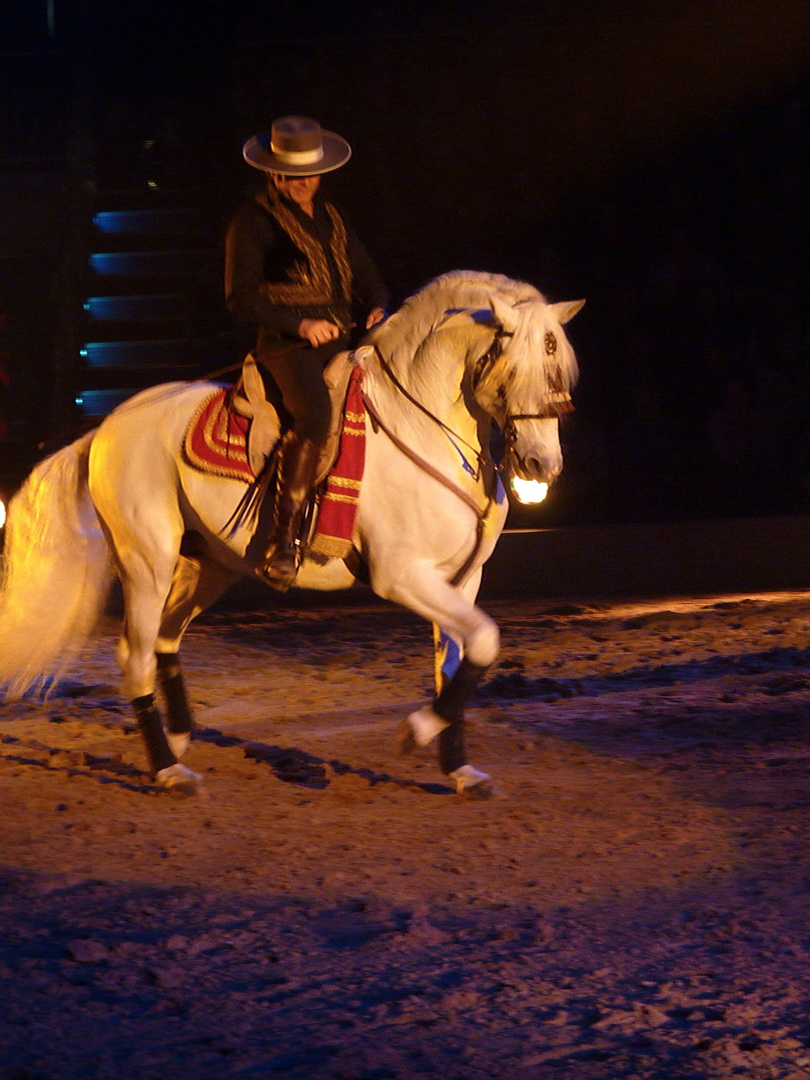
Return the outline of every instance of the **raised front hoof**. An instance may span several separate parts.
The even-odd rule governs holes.
[[[454,782],[457,794],[468,800],[485,800],[491,798],[497,793],[491,776],[467,764],[448,774],[450,779]]]
[[[201,791],[203,783],[203,777],[179,763],[158,771],[155,777],[157,783],[165,790],[184,795],[195,795]]]
[[[407,717],[401,724],[397,734],[396,747],[397,756],[403,757],[429,745],[449,723],[436,713],[431,706],[424,706]]]

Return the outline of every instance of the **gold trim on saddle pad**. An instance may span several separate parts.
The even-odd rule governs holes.
[[[251,483],[256,479],[248,459],[247,442],[251,421],[230,409],[228,403],[229,390],[224,388],[217,391],[203,401],[194,414],[185,435],[183,446],[185,457],[189,464],[206,473]]]

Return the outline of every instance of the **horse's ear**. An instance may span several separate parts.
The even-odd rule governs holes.
[[[576,301],[564,302],[560,302],[550,305],[550,307],[555,317],[560,324],[565,324],[577,314],[585,304],[585,299],[581,299]]]

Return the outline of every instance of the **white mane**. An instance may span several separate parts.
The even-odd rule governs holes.
[[[410,367],[422,344],[445,318],[448,310],[489,306],[493,294],[512,305],[522,301],[545,301],[543,295],[531,285],[513,280],[503,275],[472,271],[452,271],[434,279],[407,300],[369,339],[376,343],[399,376],[403,367]]]
[[[448,363],[450,353],[461,363],[471,345],[471,333],[479,338],[482,355],[492,341],[492,324],[472,328],[469,322],[454,331],[435,332],[454,310],[490,308],[494,303],[507,306],[514,325],[511,336],[504,339],[503,355],[492,367],[484,382],[500,382],[521,405],[517,412],[536,412],[549,395],[546,336],[551,331],[557,343],[556,361],[567,389],[575,382],[577,370],[574,353],[546,298],[532,285],[499,274],[471,271],[453,271],[437,277],[404,302],[401,308],[365,339],[376,347],[402,384],[427,406],[449,402],[459,396],[458,364]],[[376,357],[369,357],[365,363],[367,393],[385,414],[402,410],[398,393],[382,370]]]

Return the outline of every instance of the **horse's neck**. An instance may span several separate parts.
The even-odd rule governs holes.
[[[441,430],[441,425],[448,425],[469,441],[474,440],[480,418],[473,415],[462,391],[467,358],[477,338],[482,336],[480,328],[472,327],[436,332],[414,349],[406,343],[391,347],[384,341],[378,342],[377,353],[379,362],[369,381],[372,395],[382,409],[392,413],[399,430],[403,423],[427,430]]]

